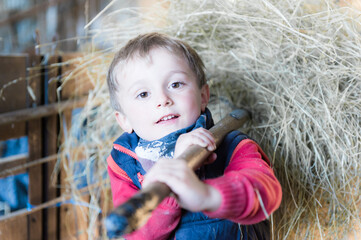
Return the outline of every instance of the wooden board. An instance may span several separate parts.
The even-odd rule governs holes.
[[[0,56],[0,87],[3,91],[0,100],[0,113],[25,108],[26,106],[26,70],[28,62],[28,58],[27,55],[16,55],[12,56]],[[27,218],[15,218],[5,224],[0,224],[0,239],[26,239],[28,234],[27,227]],[[18,138],[26,135],[25,123],[17,123],[15,124],[9,124],[0,126],[0,141],[6,140],[10,138]],[[16,157],[11,159],[4,159],[3,163],[0,167],[13,166],[24,163],[25,159],[21,157],[16,159]],[[4,86],[8,84],[8,87]]]
[[[50,116],[45,119],[44,140],[45,149],[44,153],[46,156],[56,154],[58,150],[58,135],[59,131],[58,124],[58,115],[56,114],[51,116]],[[47,73],[47,103],[49,104],[57,102],[56,91],[58,85],[57,76],[61,71],[57,65],[50,67],[53,64],[59,62],[61,58],[58,56],[53,56],[48,59],[48,64],[45,69]],[[46,190],[44,201],[49,201],[58,197],[57,192],[58,179],[58,175],[53,176],[54,169],[56,164],[55,161],[44,164],[45,172],[44,178],[45,182],[45,192]],[[47,235],[47,239],[56,239],[59,230],[58,227],[58,212],[57,208],[49,208],[44,211],[45,213],[44,215],[46,219],[44,219],[45,234]]]
[[[0,223],[0,239],[2,239],[2,234],[6,232],[6,239],[57,239],[58,235],[62,239],[88,239],[87,231],[88,223],[88,208],[77,205],[70,204],[66,204],[58,208],[48,208],[30,213],[27,217],[19,217],[15,216],[5,222]],[[12,59],[14,65],[12,68],[17,70],[17,74],[26,77],[27,81],[19,82],[7,88],[7,102],[11,97],[11,101],[19,103],[16,107],[2,104],[0,106],[1,111],[6,112],[49,104],[56,102],[56,91],[59,74],[66,74],[78,66],[71,64],[58,66],[57,64],[51,65],[58,62],[59,58],[56,56],[48,58],[50,67],[47,72],[39,65],[41,61],[40,55],[31,57],[22,56]],[[32,120],[19,124],[12,124],[8,126],[3,125],[5,130],[0,132],[0,139],[12,138],[27,135],[29,144],[29,154],[21,158],[17,158],[16,161],[11,160],[4,162],[0,166],[5,168],[14,167],[24,163],[24,161],[31,162],[55,153],[58,151],[59,116],[55,114],[53,115]],[[35,206],[42,203],[50,201],[61,194],[69,194],[66,188],[59,191],[56,187],[59,183],[56,176],[52,179],[52,174],[55,166],[55,162],[39,165],[31,167],[27,170],[29,175],[29,200],[30,204]],[[93,87],[91,83],[87,81],[86,75],[78,75],[71,79],[62,92],[62,101],[74,96],[85,95]],[[66,110],[64,114],[68,127],[70,127],[71,121],[71,110]],[[63,59],[66,61],[78,56],[80,54],[69,54]],[[65,171],[61,170],[62,185],[65,181],[66,175]],[[2,80],[0,87],[10,80],[0,77]],[[89,202],[89,196],[85,196],[82,201]],[[8,75],[11,80],[15,75],[15,71],[12,75]],[[46,92],[44,87],[49,80]],[[8,62],[10,58],[6,58],[3,62]],[[99,232],[95,234],[99,237]],[[13,127],[15,131],[10,130]],[[29,70],[28,74],[25,69]],[[6,72],[5,68],[2,72]],[[17,231],[20,227],[21,231]],[[2,65],[10,67],[9,65]]]
[[[66,78],[66,80],[63,85],[62,95],[62,99],[69,99],[75,97],[79,97],[88,94],[89,90],[94,87],[89,80],[89,78],[87,75],[87,71],[83,65],[84,63],[83,54],[75,53],[69,53],[62,56],[62,61],[64,64],[62,67],[62,76],[63,82]]]
[[[3,90],[0,97],[0,113],[26,108],[26,71],[28,60],[27,55],[16,55],[12,56],[0,56],[0,91]],[[9,124],[0,126],[0,141],[5,140],[11,138],[18,138],[25,135],[25,123],[17,123],[15,124]]]
[[[42,157],[42,119],[36,119],[28,122],[27,126],[29,149],[29,157],[28,161],[33,161],[38,159]],[[42,183],[43,181],[42,166],[37,165],[28,169],[29,181],[28,193],[29,203],[33,205],[41,204],[43,199],[43,188]],[[43,89],[43,84],[41,76],[41,72],[40,68],[34,68],[29,70],[29,87],[33,89],[33,93],[36,98],[29,100],[29,107],[41,104],[41,100]],[[39,211],[28,215],[28,240],[42,239],[43,235],[43,228],[42,211]],[[29,58],[33,68],[40,65],[41,59],[37,56]]]
[[[26,77],[27,59],[27,55],[18,55],[14,56],[0,56],[0,69],[1,73],[0,78],[0,88],[5,87],[0,100],[0,113],[6,112],[27,107],[26,106]],[[4,86],[8,84],[8,87]]]
[[[0,172],[2,172],[8,169],[12,169],[20,165],[22,165],[26,163],[28,158],[28,154],[27,153],[25,154],[19,154],[0,159]],[[20,169],[16,171],[11,171],[7,173],[5,174],[7,175],[0,175],[0,178],[12,175],[23,173],[27,170],[25,169]]]
[[[16,239],[22,240],[27,239],[27,218],[22,216],[18,217],[16,217],[11,219],[6,222],[6,224],[0,222],[0,239]]]

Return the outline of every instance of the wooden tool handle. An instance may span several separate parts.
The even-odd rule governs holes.
[[[147,221],[150,216],[152,211],[171,193],[171,190],[165,183],[156,182],[142,189],[130,199],[112,211],[105,220],[105,225],[107,232],[109,238],[119,237],[125,234],[130,233],[142,226]],[[210,131],[214,136],[217,147],[220,145],[224,138],[228,133],[241,127],[250,117],[247,111],[238,109],[233,111],[211,128]],[[201,166],[210,153],[207,149],[196,145],[193,145],[181,154],[179,158],[185,160],[188,166],[194,170]]]

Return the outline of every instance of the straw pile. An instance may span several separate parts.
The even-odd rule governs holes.
[[[241,0],[205,1],[186,1],[174,0],[156,5],[148,11],[131,8],[104,11],[96,21],[101,21],[102,28],[92,28],[92,47],[107,49],[87,55],[79,69],[85,69],[95,86],[89,97],[88,103],[72,127],[78,130],[80,122],[84,129],[79,136],[68,135],[63,151],[70,167],[69,153],[74,153],[74,146],[82,146],[89,166],[95,166],[92,174],[101,180],[106,172],[106,158],[111,148],[111,143],[120,133],[110,108],[105,80],[105,72],[113,54],[129,39],[141,33],[152,31],[160,31],[185,40],[199,52],[205,63],[212,94],[211,108],[217,117],[225,115],[224,106],[249,109],[253,115],[252,123],[245,130],[258,141],[270,157],[276,173],[283,186],[284,196],[281,208],[272,216],[272,231],[274,239],[342,239],[356,227],[360,227],[361,166],[359,162],[361,150],[361,39],[360,12],[341,1],[342,6],[336,1],[322,1],[290,0],[286,1],[266,0],[245,1]],[[92,204],[99,204],[99,191],[92,194]],[[95,211],[89,218],[96,218],[99,213]],[[94,67],[94,58],[101,62]],[[110,184],[103,184],[103,192]],[[70,182],[72,170],[68,169]],[[89,226],[89,237],[91,233],[93,226]],[[93,104],[100,101],[102,105]],[[83,172],[88,175],[91,171]]]

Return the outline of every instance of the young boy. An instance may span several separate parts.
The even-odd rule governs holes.
[[[282,196],[281,187],[269,165],[269,161],[257,144],[245,135],[237,131],[228,134],[221,146],[216,149],[214,138],[208,130],[214,124],[207,106],[210,95],[204,72],[204,66],[199,56],[189,45],[181,41],[159,33],[149,33],[137,37],[128,42],[115,56],[109,69],[107,80],[111,103],[114,109],[117,122],[125,132],[114,143],[113,149],[107,160],[113,198],[114,207],[123,203],[141,188],[155,181],[165,182],[171,189],[175,196],[166,198],[153,212],[148,222],[142,228],[124,237],[128,239],[254,239],[263,239],[269,237],[269,230],[265,221],[262,225],[251,225],[264,220],[279,207]],[[190,146],[196,144],[215,152],[208,158],[208,163],[195,172],[188,168],[184,161],[180,161],[178,156]]]

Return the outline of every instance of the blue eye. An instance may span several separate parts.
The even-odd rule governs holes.
[[[145,98],[149,96],[149,93],[147,92],[141,92],[140,95],[139,93],[137,97],[141,98]]]

